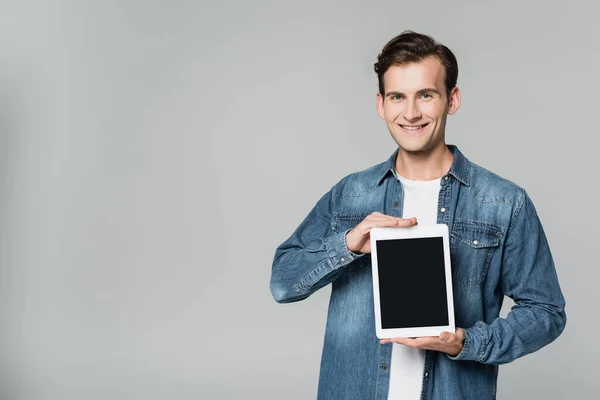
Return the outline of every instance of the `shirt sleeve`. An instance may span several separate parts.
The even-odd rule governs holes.
[[[270,290],[275,300],[280,303],[287,303],[305,299],[317,290],[327,285],[340,275],[346,265],[363,255],[351,252],[346,245],[345,236],[349,229],[342,232],[334,232],[332,228],[332,207],[335,188],[324,194],[293,234],[276,249],[272,269],[270,283]]]
[[[515,304],[505,318],[496,318],[490,325],[480,321],[465,330],[466,337],[462,351],[457,356],[449,358],[457,360],[474,360],[482,363],[499,364],[510,362],[521,356],[534,352],[556,339],[562,332],[566,324],[565,300],[561,291],[549,246],[540,221],[533,204],[528,195],[523,190],[522,195],[515,208],[503,250],[501,283],[504,294],[513,299]]]

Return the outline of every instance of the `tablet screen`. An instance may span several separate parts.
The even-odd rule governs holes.
[[[427,237],[423,238],[389,239],[377,241],[377,259],[379,278],[379,288],[382,329],[440,326],[445,326],[449,325],[443,246],[443,237]]]

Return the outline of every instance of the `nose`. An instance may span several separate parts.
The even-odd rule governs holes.
[[[410,122],[414,122],[420,119],[422,115],[421,114],[420,110],[419,110],[416,102],[413,98],[412,100],[407,100],[405,109],[404,116],[405,119]]]

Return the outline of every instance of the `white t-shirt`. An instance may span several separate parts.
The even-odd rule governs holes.
[[[425,352],[421,349],[414,349],[410,347],[393,343],[390,373],[390,382],[388,396],[388,400],[418,400],[421,395],[424,367]],[[437,223],[437,213],[439,192],[441,184],[441,178],[427,181],[419,181],[409,180],[395,173],[403,186],[403,218],[417,217],[418,225],[431,225]]]

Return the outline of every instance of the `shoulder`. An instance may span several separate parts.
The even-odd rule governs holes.
[[[485,168],[470,161],[467,161],[469,170],[470,180],[469,185],[466,189],[476,198],[482,202],[487,202],[506,203],[514,205],[521,204],[527,196],[526,191],[522,187],[507,179],[496,174]]]
[[[355,197],[359,197],[369,193],[377,189],[379,181],[383,176],[387,162],[382,162],[369,168],[351,173],[347,175],[334,185],[332,189],[332,195],[334,198]]]

